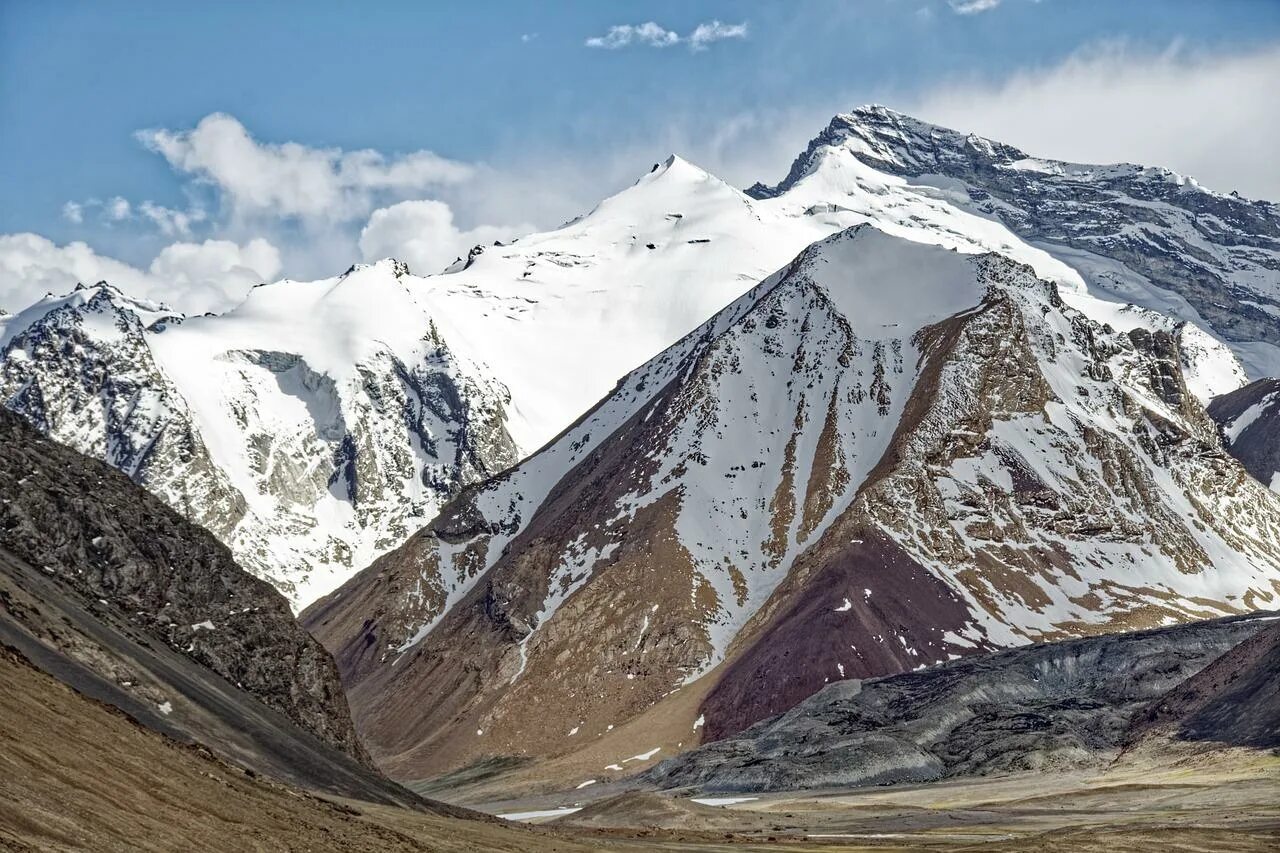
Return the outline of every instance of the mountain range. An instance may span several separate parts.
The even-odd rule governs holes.
[[[618,776],[701,742],[734,735],[838,680],[883,676],[1011,646],[1273,608],[1280,593],[1280,495],[1276,494],[1272,376],[1280,373],[1280,207],[1213,192],[1163,168],[1064,164],[872,106],[833,118],[777,184],[740,190],[673,156],[591,211],[555,230],[475,249],[440,273],[420,276],[389,259],[320,281],[263,283],[229,313],[189,318],[97,282],[0,317],[0,399],[40,432],[113,466],[226,544],[237,563],[279,589],[336,659],[363,742],[396,778],[423,778],[493,756],[579,759]]]

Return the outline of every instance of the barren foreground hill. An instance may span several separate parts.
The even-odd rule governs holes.
[[[750,850],[857,850],[1108,851],[1176,850],[1197,853],[1274,850],[1280,841],[1280,761],[1232,756],[1228,763],[1120,769],[1114,776],[1022,778],[940,786],[769,798],[714,810],[715,823],[695,821],[669,828],[653,818],[652,796],[640,802],[648,816],[622,802],[601,810],[621,820],[622,827],[598,816],[594,828],[522,827],[492,820],[319,797],[263,779],[217,759],[204,748],[180,745],[134,723],[117,710],[86,698],[29,665],[9,648],[0,653],[0,794],[0,849],[19,851],[206,851],[283,850],[338,851],[505,851],[511,853],[666,850],[714,852],[751,839]],[[677,802],[662,814],[699,813]]]

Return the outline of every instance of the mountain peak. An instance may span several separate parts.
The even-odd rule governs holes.
[[[180,319],[184,316],[165,304],[131,296],[115,285],[103,280],[91,285],[80,282],[71,290],[62,294],[49,293],[28,307],[9,316],[8,332],[14,334],[52,315],[98,313],[104,312],[133,317],[144,327],[163,319]]]
[[[713,175],[695,164],[672,152],[665,160],[655,164],[647,174],[640,181],[665,179],[702,180],[715,177]]]
[[[352,264],[340,277],[344,278],[357,272],[382,269],[390,272],[396,279],[411,274],[407,263],[392,257],[387,257],[372,262]]]
[[[947,173],[960,163],[1008,165],[1028,158],[1020,149],[970,133],[964,133],[927,122],[877,104],[858,106],[850,112],[837,114],[797,158],[784,180],[772,187],[759,182],[746,191],[753,198],[770,198],[782,194],[818,168],[825,157],[833,151],[847,152],[869,166],[888,173],[916,175],[928,173]]]

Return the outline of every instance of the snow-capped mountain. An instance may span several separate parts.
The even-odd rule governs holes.
[[[430,519],[461,486],[506,468],[517,456],[503,425],[506,391],[452,351],[402,281],[408,271],[387,261],[321,282],[282,282],[256,288],[242,305],[225,315],[184,318],[127,297],[107,284],[81,288],[63,298],[50,297],[0,323],[0,392],[7,406],[59,441],[107,461],[227,542],[243,567],[271,581],[298,605],[331,588]]]
[[[1072,305],[1117,329],[1161,327],[1180,338],[1185,381],[1201,401],[1234,389],[1264,372],[1274,346],[1260,320],[1276,299],[1276,207],[1213,194],[1166,172],[1128,167],[1079,167],[1032,160],[1004,146],[923,124],[880,108],[863,108],[833,121],[778,187],[742,192],[675,156],[576,221],[505,245],[478,247],[441,274],[418,278],[392,260],[357,268],[335,279],[263,285],[225,316],[183,318],[100,285],[45,300],[0,321],[0,399],[48,433],[117,466],[226,541],[244,566],[277,584],[300,607],[327,591],[426,523],[462,486],[496,473],[550,441],[614,388],[618,378],[659,353],[818,239],[867,221],[888,233],[969,253],[995,251],[1029,265]],[[1198,292],[1209,293],[1215,281],[1247,300],[1213,312],[1188,309],[1181,266],[1199,263]]]
[[[821,200],[834,203],[847,187],[856,199],[866,186],[866,168],[899,179],[916,192],[1004,224],[1025,241],[1057,257],[1079,272],[1093,295],[1122,303],[1133,303],[1200,326],[1229,341],[1254,378],[1280,374],[1280,204],[1209,191],[1190,178],[1162,168],[1126,164],[1099,166],[1035,158],[1009,145],[932,125],[880,106],[868,106],[836,117],[796,160],[786,178],[774,187],[757,184],[746,191],[757,199],[790,196],[802,185],[825,183]]]
[[[460,766],[486,754],[553,755],[583,749],[617,773],[628,756],[650,759],[774,714],[832,681],[911,669],[979,649],[1205,617],[1273,604],[1280,591],[1280,497],[1260,485],[1223,451],[1215,426],[1187,384],[1184,352],[1204,343],[1188,326],[1104,325],[1069,303],[1032,267],[996,253],[968,253],[887,234],[864,223],[824,239],[619,383],[614,392],[540,453],[457,499],[427,528],[303,614],[305,622],[336,655],[365,739],[391,772],[409,777]],[[1073,300],[1108,316],[1124,315],[1078,291]]]

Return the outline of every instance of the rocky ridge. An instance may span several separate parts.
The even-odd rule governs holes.
[[[1122,303],[1135,303],[1207,328],[1233,344],[1255,378],[1280,372],[1280,205],[1207,190],[1191,178],[1157,167],[1127,164],[1105,165],[1077,164],[1034,157],[1007,144],[933,125],[880,106],[867,106],[835,117],[797,158],[785,179],[772,187],[757,183],[746,192],[757,199],[779,197],[820,172],[840,174],[851,158],[882,173],[902,177],[923,193],[1000,221],[1022,239],[1073,266],[1084,278],[1091,293]]]
[[[0,616],[6,621],[7,642],[37,642],[116,688],[159,719],[173,714],[181,693],[172,685],[151,684],[136,658],[157,643],[186,661],[197,679],[222,679],[275,711],[328,746],[366,764],[369,757],[357,737],[334,663],[326,651],[295,622],[285,599],[268,584],[242,571],[218,539],[187,521],[117,471],[40,435],[14,414],[0,410],[0,564],[3,568]]]

